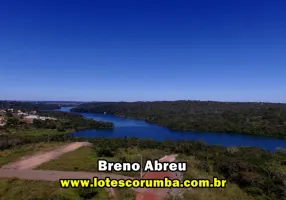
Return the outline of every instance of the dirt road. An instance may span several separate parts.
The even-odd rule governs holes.
[[[136,200],[163,200],[168,194],[171,190],[167,188],[150,188],[147,190],[144,191],[146,192],[141,192],[136,195]],[[143,179],[163,179],[166,177],[168,177],[170,179],[177,179],[179,178],[177,174],[177,173],[169,171],[163,172],[148,172],[144,174]],[[173,162],[176,160],[177,154],[174,154],[170,155],[166,155],[160,159],[158,160],[161,162]],[[173,190],[176,191],[178,190]]]
[[[0,178],[16,178],[30,180],[57,181],[60,179],[93,179],[93,177],[98,177],[99,179],[103,179],[109,177],[112,179],[135,179],[127,176],[107,173],[75,172],[71,171],[63,171],[41,170],[31,170],[44,163],[57,158],[63,154],[77,149],[84,146],[90,146],[91,144],[87,142],[75,142],[49,151],[44,152],[40,152],[33,155],[24,157],[19,160],[9,164],[5,165],[0,168]],[[136,200],[146,200],[144,199],[153,200],[159,200],[164,199],[170,189],[136,188],[129,188],[139,193],[137,196]],[[174,178],[174,173],[170,172],[148,172],[144,174],[144,178],[151,179],[155,179],[167,177]],[[174,155],[165,156],[159,160],[162,162],[171,162],[175,161],[177,155],[173,154]],[[114,189],[108,190],[111,196],[115,196]]]
[[[77,149],[84,146],[88,146],[91,144],[87,142],[73,142],[75,143],[68,144],[55,149],[49,151],[36,153],[36,154],[24,157],[23,157],[19,160],[8,164],[1,167],[3,168],[0,169],[16,169],[18,170],[31,169],[35,168],[40,165],[53,159],[55,159],[65,153],[76,150]]]

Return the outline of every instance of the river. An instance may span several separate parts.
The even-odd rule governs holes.
[[[219,133],[209,132],[205,132],[177,131],[173,131],[163,127],[153,124],[148,123],[142,120],[128,119],[107,114],[79,113],[86,118],[93,119],[99,121],[113,122],[116,127],[112,130],[88,130],[75,132],[74,136],[89,138],[98,137],[108,137],[112,138],[133,137],[158,140],[162,141],[166,139],[175,140],[190,140],[203,141],[207,144],[227,146],[254,146],[263,148],[267,150],[274,151],[279,147],[286,148],[286,139],[284,139],[269,137],[254,136],[242,134]],[[70,112],[69,111],[72,107],[62,107],[60,111]]]

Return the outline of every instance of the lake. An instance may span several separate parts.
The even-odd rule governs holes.
[[[173,131],[163,127],[153,124],[148,123],[142,120],[129,119],[112,115],[106,114],[78,113],[86,118],[93,119],[99,121],[113,122],[116,127],[112,130],[88,130],[75,132],[74,136],[89,138],[100,137],[118,138],[127,137],[134,137],[148,139],[152,139],[161,141],[166,139],[175,140],[190,140],[203,141],[207,144],[227,146],[254,146],[263,148],[267,150],[274,151],[278,147],[286,148],[286,139],[268,137],[254,136],[242,134],[222,133],[204,132],[180,131]],[[63,107],[58,110],[68,112],[72,107]]]

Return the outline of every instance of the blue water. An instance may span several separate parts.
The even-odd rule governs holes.
[[[92,119],[99,121],[113,122],[116,127],[112,130],[88,130],[75,132],[74,135],[76,136],[88,138],[100,137],[121,138],[126,136],[129,137],[133,137],[149,139],[160,140],[159,141],[167,139],[176,140],[192,140],[203,141],[207,144],[211,144],[227,146],[254,146],[263,148],[267,150],[274,151],[279,147],[286,148],[286,139],[282,139],[269,137],[252,136],[243,134],[215,133],[211,132],[200,132],[200,133],[188,131],[172,131],[168,129],[154,124],[150,124],[142,120],[128,119],[111,115],[105,114],[79,113],[80,114],[87,118]],[[69,111],[71,107],[63,107],[59,110],[64,111]]]

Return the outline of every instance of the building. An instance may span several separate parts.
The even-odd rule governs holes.
[[[33,119],[29,118],[24,118],[23,120],[24,122],[29,124],[33,123]]]
[[[23,112],[20,110],[19,109],[17,114],[19,115],[26,116],[29,114]]]
[[[0,116],[0,126],[4,126],[6,124],[5,119],[3,116]]]
[[[36,115],[29,115],[24,118],[31,119],[39,119],[40,117]]]
[[[44,117],[40,116],[39,119],[42,120],[56,120],[56,118],[48,117]]]
[[[44,120],[42,121],[47,120],[58,120],[55,118],[51,117],[47,117],[35,115],[29,115],[25,117],[24,118],[23,120],[27,123],[33,123],[33,120],[37,119],[38,120]]]
[[[0,116],[0,122],[4,121],[4,117],[2,116]]]
[[[32,122],[36,119],[39,119],[39,116],[35,115],[29,115],[25,117],[24,118],[23,120],[27,123],[34,123]]]

